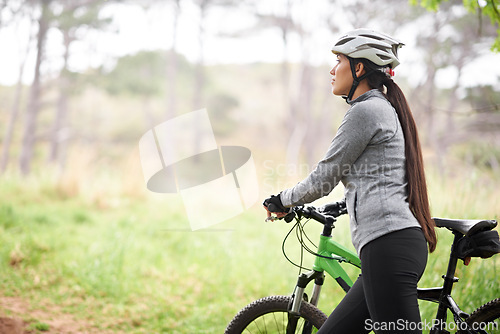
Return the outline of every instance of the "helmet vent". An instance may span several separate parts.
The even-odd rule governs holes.
[[[343,45],[351,41],[352,40],[356,39],[354,38],[346,38],[341,40],[334,46],[338,46]]]
[[[388,52],[387,51],[388,48],[380,45],[374,44],[368,44],[366,45],[370,47],[370,48],[374,48],[380,50],[384,52]]]
[[[358,36],[365,37],[377,40],[384,40],[384,38],[382,37],[371,35],[365,34],[361,34]]]
[[[395,56],[398,57],[398,50],[401,45],[401,44],[396,45],[395,43],[392,47],[392,51]]]
[[[377,56],[383,60],[391,60],[391,57],[385,56],[387,55],[377,54]]]

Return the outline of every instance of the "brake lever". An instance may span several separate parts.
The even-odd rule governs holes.
[[[284,219],[286,223],[290,223],[295,217],[295,212],[292,211],[285,216],[280,218],[281,217],[274,216],[270,216],[265,219],[265,222],[269,222],[269,221],[273,222],[276,220]]]
[[[295,217],[295,212],[291,211],[291,212],[287,214],[284,218],[284,219],[286,223],[290,223]]]

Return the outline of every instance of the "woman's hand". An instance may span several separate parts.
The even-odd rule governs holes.
[[[282,218],[286,216],[290,211],[290,208],[287,208],[282,205],[281,200],[279,195],[275,196],[276,195],[273,195],[265,200],[264,199],[263,205],[267,212],[267,219],[265,220],[273,220],[273,215],[274,213],[276,218]]]

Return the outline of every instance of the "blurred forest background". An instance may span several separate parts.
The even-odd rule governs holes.
[[[500,211],[500,17],[498,0],[425,0],[271,0],[0,0],[0,317],[21,318],[34,331],[104,333],[220,333],[236,312],[250,301],[269,294],[289,294],[297,273],[280,255],[279,246],[289,226],[263,223],[263,210],[258,205],[213,230],[186,234],[188,222],[179,197],[159,197],[148,192],[142,174],[138,146],[141,136],[156,125],[181,114],[207,107],[218,144],[245,146],[253,152],[262,198],[293,184],[308,173],[325,152],[349,105],[331,94],[332,45],[342,33],[361,26],[385,32],[405,42],[395,78],[411,104],[423,144],[433,215],[457,218],[497,218]],[[460,266],[461,290],[457,290],[460,305],[469,311],[499,295],[497,258],[474,262],[468,272]],[[440,275],[445,270],[450,237],[446,231],[439,231],[441,240],[422,280],[424,287],[440,284]],[[343,294],[328,284],[323,291],[333,298],[321,302],[327,314]],[[349,246],[348,222],[339,220],[335,234]],[[329,200],[342,197],[342,189],[336,189]],[[424,307],[424,314],[432,316],[436,310]],[[62,313],[71,313],[75,319],[68,322]]]
[[[429,11],[417,5],[396,0],[372,1],[319,1],[313,5],[300,1],[232,1],[228,0],[158,1],[40,0],[20,1],[11,0],[1,2],[0,32],[3,53],[11,55],[11,63],[3,62],[1,94],[1,148],[0,169],[20,172],[24,176],[33,171],[56,167],[63,173],[69,170],[89,171],[102,164],[112,166],[133,150],[141,135],[156,124],[180,114],[206,107],[209,111],[217,136],[235,142],[242,141],[265,160],[273,151],[289,163],[304,161],[311,165],[318,160],[333,136],[346,107],[342,100],[331,96],[329,71],[333,62],[329,47],[341,33],[357,27],[367,27],[384,31],[404,41],[407,46],[401,50],[402,65],[397,70],[395,79],[404,89],[415,114],[430,163],[443,169],[450,158],[454,164],[471,164],[497,172],[500,167],[499,55],[491,51],[499,27],[485,13],[494,1],[477,1],[475,10],[466,10],[461,0],[443,2],[437,11]],[[148,44],[152,35],[162,38]],[[427,7],[438,1],[427,1]]]

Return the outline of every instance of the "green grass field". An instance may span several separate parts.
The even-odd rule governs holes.
[[[26,179],[7,174],[0,181],[0,283],[0,316],[23,319],[32,333],[51,333],[64,332],[57,318],[72,318],[64,324],[74,328],[67,332],[103,333],[222,333],[226,325],[238,310],[253,300],[270,294],[291,294],[298,271],[281,256],[281,243],[290,226],[281,222],[265,223],[263,211],[258,204],[240,216],[206,230],[191,233],[181,200],[175,195],[152,195],[144,192],[137,194],[104,186],[98,182],[75,189],[48,176],[34,176]],[[453,179],[430,174],[429,184],[434,216],[461,218],[497,218],[500,212],[498,178],[470,174],[467,178]],[[457,274],[460,279],[453,294],[464,310],[468,311],[500,295],[497,272],[500,262],[500,255],[488,260],[474,259],[467,269],[460,262]],[[420,287],[438,286],[445,271],[451,236],[448,231],[440,231],[438,250],[430,256],[428,266]],[[343,293],[332,281],[327,280],[320,306],[327,314],[341,298]],[[333,234],[345,244],[350,245],[347,219],[341,217]],[[422,312],[427,319],[435,314],[435,306],[422,303]],[[291,241],[287,247],[292,258],[299,260],[298,246]],[[22,305],[16,308],[8,306],[11,299]],[[313,239],[318,228],[311,226]]]

